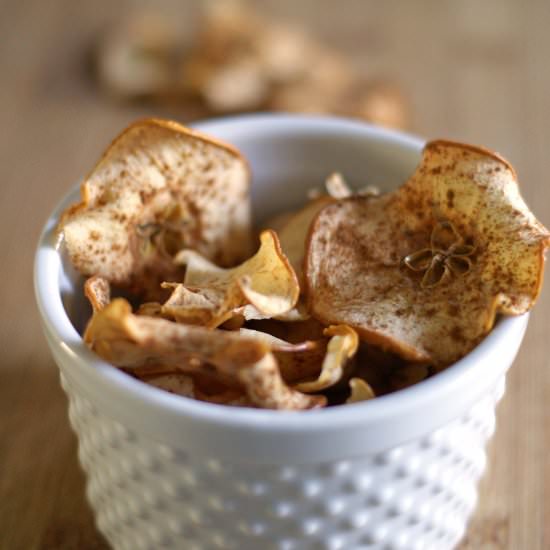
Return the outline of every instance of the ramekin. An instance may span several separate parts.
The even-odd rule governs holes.
[[[443,372],[412,387],[367,402],[307,412],[284,412],[227,407],[174,396],[139,382],[101,360],[85,346],[77,329],[82,327],[82,281],[66,263],[57,247],[55,228],[60,212],[79,197],[75,187],[48,219],[36,253],[34,286],[46,338],[60,370],[61,383],[69,399],[69,419],[79,441],[79,460],[87,475],[87,496],[93,508],[98,527],[115,550],[163,549],[303,550],[307,549],[446,550],[456,546],[476,505],[478,481],[486,464],[485,446],[495,427],[495,407],[504,391],[506,373],[516,355],[528,321],[528,315],[500,319],[492,332],[471,353]],[[354,185],[372,184],[388,190],[402,183],[418,163],[423,141],[417,138],[345,119],[268,114],[239,116],[196,124],[196,128],[236,145],[251,162],[254,210],[266,216],[304,201],[310,187],[321,185],[328,173],[339,171]]]

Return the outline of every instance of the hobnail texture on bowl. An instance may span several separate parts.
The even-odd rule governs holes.
[[[85,393],[61,374],[62,385],[69,398],[69,418],[79,440],[79,459],[87,475],[87,496],[96,513],[97,526],[116,550],[155,550],[159,548],[194,550],[285,550],[350,549],[419,550],[452,548],[462,536],[468,519],[476,503],[476,485],[487,463],[484,448],[495,427],[495,406],[504,391],[504,379],[460,418],[419,438],[381,452],[319,463],[254,465],[194,454],[192,445],[165,442],[144,436],[98,410]]]
[[[45,334],[60,371],[63,388],[68,396],[70,422],[79,439],[79,459],[87,475],[87,496],[95,512],[98,527],[116,550],[165,549],[306,550],[313,549],[376,550],[451,550],[461,538],[476,503],[477,483],[486,463],[485,446],[495,426],[495,407],[504,390],[505,375],[519,348],[529,316],[502,319],[476,349],[445,371],[410,388],[363,403],[305,412],[282,412],[220,406],[178,397],[141,383],[100,360],[85,346],[79,333],[88,315],[82,292],[82,280],[62,258],[55,229],[61,210],[78,199],[78,188],[71,191],[48,221],[38,247],[35,265],[35,289]],[[310,187],[321,184],[329,173],[340,170],[352,185],[372,184],[388,191],[403,182],[417,163],[423,142],[409,136],[342,119],[272,115],[254,115],[207,122],[199,128],[238,147],[250,161],[254,183],[252,190],[254,210],[266,217],[291,206],[303,205]]]

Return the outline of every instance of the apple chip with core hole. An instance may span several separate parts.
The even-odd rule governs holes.
[[[249,190],[249,171],[246,161],[235,149],[170,121],[150,119],[132,124],[115,139],[81,187],[81,202],[67,209],[62,216],[59,226],[70,261],[84,276],[99,275],[117,286],[125,287],[138,294],[153,294],[162,280],[173,280],[181,270],[172,262],[172,255],[184,248],[191,248],[220,265],[232,266],[249,256],[251,243]]]
[[[175,261],[186,266],[184,283],[163,285],[174,288],[171,296],[162,308],[162,314],[183,323],[198,324],[213,328],[238,315],[246,319],[260,319],[278,316],[290,311],[296,304],[299,294],[299,286],[295,273],[281,250],[276,234],[270,230],[262,232],[260,236],[261,245],[257,253],[242,264],[232,269],[222,269],[195,252],[188,249],[177,254]]]
[[[352,197],[326,206],[319,214],[311,227],[305,267],[310,312],[324,324],[345,324],[355,328],[363,340],[398,354],[408,360],[430,363],[439,368],[458,360],[476,346],[493,326],[496,314],[522,314],[532,307],[541,289],[545,250],[550,243],[550,233],[537,221],[520,196],[515,172],[507,162],[497,155],[481,148],[444,141],[434,141],[425,146],[420,164],[407,182],[394,192],[376,198]]]
[[[307,409],[325,405],[324,396],[306,395],[292,389],[283,381],[275,358],[266,343],[247,338],[235,333],[179,324],[164,319],[133,315],[130,304],[122,298],[117,298],[100,311],[94,314],[85,331],[85,341],[100,357],[116,366],[130,368],[135,368],[150,364],[174,366],[186,374],[213,372],[220,376],[220,380],[228,379],[243,387],[250,401],[259,407],[278,409]]]

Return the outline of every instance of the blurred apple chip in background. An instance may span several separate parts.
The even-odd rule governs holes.
[[[171,17],[160,10],[137,8],[98,37],[94,53],[95,75],[101,90],[107,95],[124,102],[145,101],[158,105],[180,105],[195,108],[198,115],[203,116],[261,110],[340,115],[359,118],[388,127],[405,128],[408,122],[407,102],[403,92],[395,82],[360,71],[349,56],[330,45],[306,28],[259,12],[251,2],[233,0],[201,2],[200,13],[187,13],[185,18]]]

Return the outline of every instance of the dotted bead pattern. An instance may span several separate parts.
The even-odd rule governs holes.
[[[477,499],[477,482],[485,467],[486,459],[484,448],[495,427],[494,407],[504,392],[504,378],[493,393],[478,403],[463,417],[421,438],[382,453],[329,463],[281,466],[255,465],[221,462],[214,457],[194,456],[192,450],[160,444],[105,416],[63,378],[62,384],[69,397],[69,419],[79,439],[79,459],[87,475],[87,496],[95,511],[98,527],[116,550],[184,549],[189,550],[364,550],[451,550],[462,536]]]

